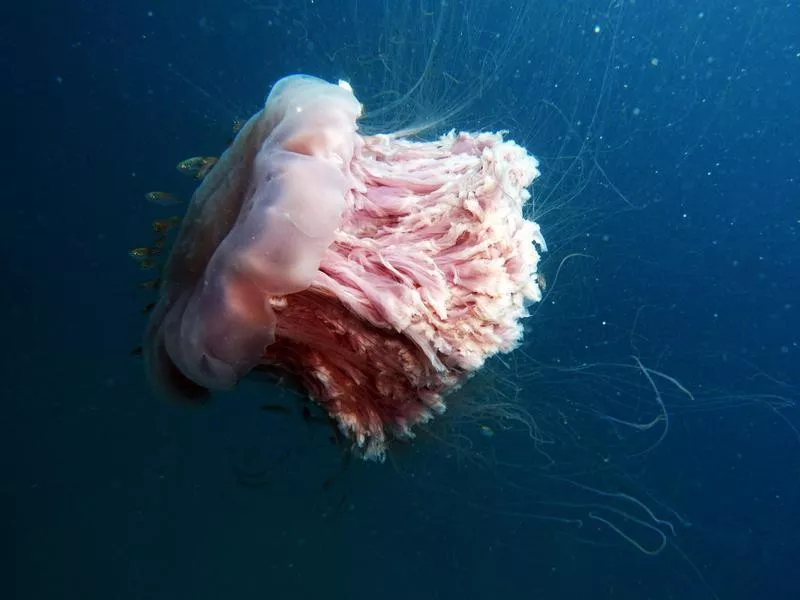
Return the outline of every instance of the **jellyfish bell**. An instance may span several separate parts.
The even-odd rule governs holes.
[[[168,394],[195,401],[213,390],[230,388],[258,365],[280,368],[298,378],[309,395],[330,415],[364,458],[382,459],[390,439],[413,437],[412,427],[444,412],[446,396],[480,370],[489,357],[514,350],[522,339],[521,321],[530,303],[542,299],[536,269],[545,244],[538,225],[524,216],[531,183],[539,174],[537,161],[523,148],[498,133],[449,133],[431,142],[411,141],[393,134],[359,135],[357,121],[363,109],[348,85],[334,85],[313,77],[294,75],[276,82],[263,108],[247,122],[196,191],[163,274],[160,297],[146,330],[144,352],[151,381]]]

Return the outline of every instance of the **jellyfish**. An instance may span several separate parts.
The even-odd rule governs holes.
[[[539,174],[537,159],[502,133],[449,133],[431,141],[413,140],[396,133],[362,135],[357,124],[363,108],[346,82],[334,84],[307,75],[292,75],[274,84],[263,108],[247,122],[195,191],[160,279],[159,296],[146,328],[143,350],[149,381],[166,395],[190,401],[202,400],[212,391],[232,388],[253,370],[267,368],[290,374],[329,416],[363,459],[382,460],[391,441],[413,438],[415,426],[445,412],[448,397],[497,354],[511,352],[520,344],[530,304],[542,300],[538,262],[546,246],[538,224],[532,220],[530,185]]]

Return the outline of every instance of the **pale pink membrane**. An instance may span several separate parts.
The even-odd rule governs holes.
[[[383,458],[389,435],[412,437],[411,427],[444,410],[444,396],[464,382],[494,354],[513,350],[520,342],[527,303],[541,299],[536,277],[539,254],[545,247],[538,225],[523,215],[530,198],[527,188],[538,174],[538,162],[521,147],[496,133],[446,135],[433,142],[416,142],[389,135],[360,137],[355,130],[361,106],[348,89],[307,77],[293,76],[276,83],[264,109],[252,118],[197,191],[164,274],[164,284],[146,336],[145,352],[152,379],[167,391],[190,399],[205,390],[229,387],[258,364],[292,372],[366,458]]]

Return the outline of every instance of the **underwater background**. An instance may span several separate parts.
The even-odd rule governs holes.
[[[800,416],[795,405],[800,383],[800,112],[800,6],[795,2],[612,0],[455,1],[255,0],[104,3],[79,1],[18,3],[3,9],[3,114],[5,124],[2,260],[2,364],[0,594],[4,598],[466,598],[799,598],[796,563],[800,552]],[[140,343],[152,292],[137,286],[152,277],[126,255],[150,241],[152,221],[180,214],[185,207],[148,204],[143,194],[161,188],[187,201],[196,183],[175,170],[180,159],[223,152],[234,122],[256,112],[274,80],[296,72],[349,81],[365,107],[367,132],[431,122],[429,136],[455,129],[503,129],[540,159],[543,178],[534,184],[535,212],[550,247],[542,262],[549,293],[527,322],[521,351],[494,362],[461,392],[473,403],[513,400],[532,414],[549,439],[535,444],[523,427],[459,415],[458,408],[380,465],[343,460],[325,430],[303,422],[290,390],[249,379],[201,409],[188,409],[155,397],[132,350]],[[288,410],[259,410],[266,402]]]

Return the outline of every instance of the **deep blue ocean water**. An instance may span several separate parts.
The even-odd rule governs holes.
[[[800,599],[796,565],[800,552],[800,416],[795,405],[800,384],[800,113],[800,6],[796,2],[582,1],[333,0],[122,2],[19,2],[3,10],[4,234],[0,240],[3,353],[2,359],[0,598],[67,598],[449,598]],[[275,80],[294,71],[350,81],[366,109],[365,127],[380,129],[439,117],[431,132],[457,128],[503,129],[541,159],[543,178],[534,185],[535,213],[550,247],[542,262],[550,293],[528,321],[524,348],[474,382],[472,400],[515,399],[534,416],[549,438],[536,446],[523,430],[456,418],[380,464],[341,463],[325,437],[296,418],[258,411],[263,401],[293,401],[277,387],[250,381],[200,411],[168,404],[149,391],[140,361],[128,354],[141,338],[149,295],[136,287],[146,277],[126,254],[149,241],[151,220],[177,213],[145,202],[142,194],[156,188],[189,197],[194,184],[174,169],[179,159],[223,151],[234,119],[252,115]]]

